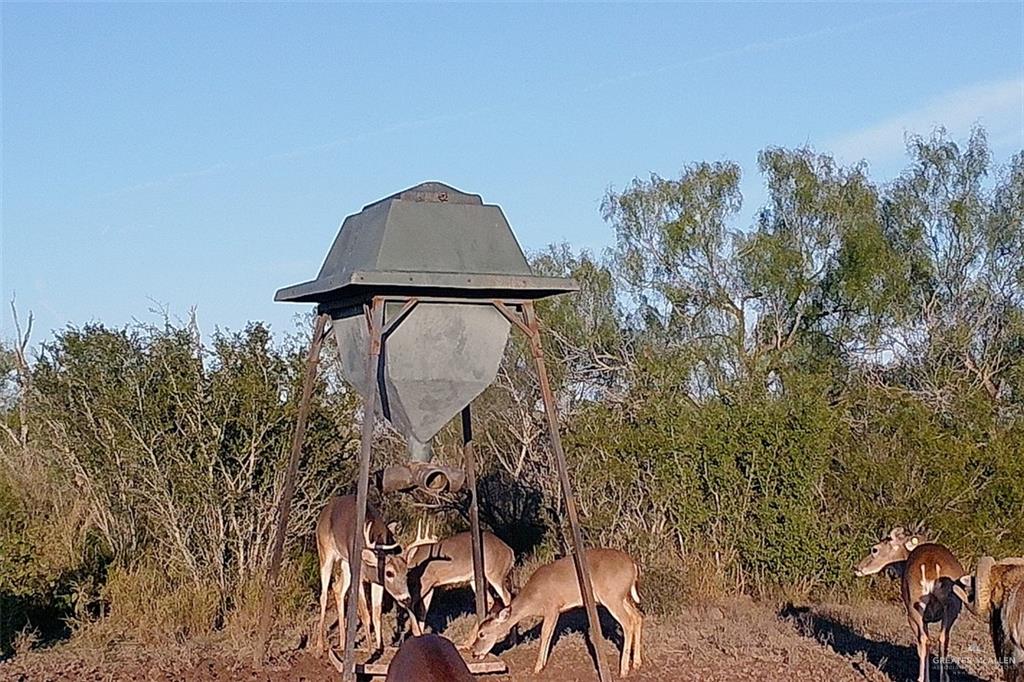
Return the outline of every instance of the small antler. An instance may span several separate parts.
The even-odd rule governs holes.
[[[367,521],[363,529],[364,539],[364,546],[368,549],[379,551],[386,551],[395,549],[399,546],[397,542],[390,544],[376,543],[371,539],[370,532],[372,525],[372,521]]]

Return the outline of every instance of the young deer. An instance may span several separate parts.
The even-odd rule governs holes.
[[[929,642],[928,623],[941,622],[941,629],[939,634],[940,678],[943,682],[949,678],[945,663],[948,658],[949,635],[952,627],[961,610],[962,600],[954,593],[953,586],[964,573],[962,566],[953,554],[943,545],[923,542],[919,535],[909,535],[901,528],[894,528],[887,537],[872,547],[870,553],[854,567],[855,574],[862,577],[875,574],[887,568],[895,570],[901,577],[901,594],[909,622],[915,634],[919,659],[918,682],[928,682],[930,675],[928,660]]]
[[[439,541],[428,527],[424,530],[422,524],[418,524],[416,540],[406,549],[405,557],[408,565],[411,584],[420,586],[413,610],[419,621],[419,627],[422,632],[434,592],[438,588],[469,584],[475,593],[472,541],[470,532],[463,532]],[[482,532],[487,611],[491,611],[492,599],[488,585],[496,592],[504,607],[511,603],[511,595],[505,586],[514,563],[514,553],[505,543],[489,532]]]
[[[543,617],[540,640],[540,650],[534,671],[538,673],[546,666],[552,638],[560,613],[582,606],[583,602],[572,557],[565,557],[537,569],[511,603],[497,614],[484,619],[478,626],[471,644],[472,654],[481,659],[520,622],[528,618]],[[623,629],[624,643],[620,661],[620,676],[625,677],[631,669],[638,669],[641,665],[641,638],[643,617],[639,609],[639,596],[637,592],[639,569],[633,559],[623,552],[612,549],[597,548],[586,550],[596,601],[605,607]]]
[[[470,672],[465,662],[451,641],[437,635],[428,634],[405,639],[389,665],[385,682],[472,682],[475,678]]]
[[[371,627],[374,634],[377,651],[383,647],[383,635],[381,629],[381,608],[384,589],[398,602],[409,609],[410,597],[407,582],[407,566],[403,556],[382,553],[398,549],[398,544],[393,541],[394,524],[385,524],[383,517],[368,502],[364,532],[364,548],[362,554],[362,582],[370,585],[371,599],[371,610],[367,613],[362,587],[360,585],[360,617],[367,630],[367,644],[371,642]],[[344,648],[345,638],[344,600],[350,585],[350,547],[355,530],[356,508],[355,495],[331,498],[319,516],[316,531],[321,584],[320,607],[316,646],[318,652],[322,652],[325,644],[324,628],[328,589],[335,565],[340,563],[340,574],[334,582],[334,594],[338,610],[339,647]],[[383,556],[383,566],[379,564],[378,556]],[[420,634],[416,623],[413,632]]]

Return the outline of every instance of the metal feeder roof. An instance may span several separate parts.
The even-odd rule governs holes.
[[[316,280],[279,289],[274,298],[279,301],[350,305],[379,294],[412,294],[464,298],[509,298],[531,300],[578,290],[572,279],[544,277],[534,275],[499,205],[485,204],[479,195],[465,193],[439,182],[425,182],[365,206],[362,211],[345,219]]]

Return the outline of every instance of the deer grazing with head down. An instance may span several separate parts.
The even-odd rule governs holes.
[[[367,644],[371,644],[372,629],[377,651],[383,647],[383,635],[381,629],[381,611],[384,590],[408,610],[411,599],[407,583],[407,566],[403,555],[392,553],[400,548],[393,538],[395,524],[387,524],[377,510],[368,502],[363,533],[364,547],[362,554],[362,583],[370,585],[371,602],[370,611],[366,612],[363,586],[359,586],[360,617],[367,631]],[[340,571],[334,582],[334,594],[338,610],[339,648],[345,648],[345,636],[344,600],[350,585],[350,549],[356,522],[356,500],[354,495],[331,498],[319,516],[316,531],[321,586],[319,623],[318,621],[316,647],[319,652],[324,650],[325,638],[324,627],[329,586],[336,564],[340,564]],[[414,634],[419,634],[418,625],[414,624]]]
[[[887,537],[873,546],[867,556],[855,566],[854,573],[861,577],[875,574],[885,569],[893,570],[900,576],[902,600],[906,608],[908,620],[914,632],[919,660],[918,682],[928,682],[930,675],[928,662],[930,641],[927,624],[941,622],[939,635],[940,681],[948,680],[947,662],[950,631],[961,610],[962,601],[954,592],[954,584],[965,574],[962,566],[950,550],[940,544],[924,542],[919,534],[906,534],[903,528],[894,528]]]
[[[558,618],[561,613],[584,605],[572,557],[565,557],[537,569],[507,607],[479,623],[472,637],[471,648],[475,657],[482,658],[520,622],[529,618],[542,617],[539,655],[534,669],[537,674],[545,667]],[[587,550],[587,560],[589,564],[594,593],[597,603],[603,605],[622,627],[624,642],[620,662],[620,676],[625,677],[631,669],[638,669],[641,665],[641,640],[643,616],[639,609],[639,596],[637,590],[639,568],[632,558],[620,550],[597,548]]]
[[[988,622],[996,658],[1002,667],[1005,682],[1024,682],[1024,558],[1011,558],[997,561],[989,555],[980,559],[973,574],[961,577],[954,589],[973,614]]]
[[[385,682],[472,682],[475,678],[452,642],[441,636],[432,634],[426,634],[409,638],[403,642],[389,665]]]
[[[471,533],[465,531],[439,541],[428,525],[425,530],[421,522],[417,527],[417,535],[415,541],[407,547],[405,554],[411,585],[415,588],[413,612],[418,621],[420,631],[424,631],[426,616],[436,589],[469,584],[475,594],[474,571]],[[513,551],[492,533],[482,532],[483,561],[485,581],[485,597],[488,613],[492,607],[491,588],[496,594],[504,607],[511,603],[511,595],[507,588],[507,582],[515,560]]]

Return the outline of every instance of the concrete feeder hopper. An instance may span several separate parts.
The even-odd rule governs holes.
[[[578,518],[558,429],[557,409],[545,366],[534,300],[578,290],[573,280],[534,275],[500,207],[441,183],[426,182],[373,203],[345,219],[315,280],[278,290],[274,300],[318,304],[318,317],[309,356],[271,563],[268,585],[276,580],[291,494],[320,347],[328,330],[336,337],[344,376],[374,410],[363,419],[355,524],[358,529],[365,520],[374,414],[388,420],[408,439],[410,463],[384,471],[384,491],[417,488],[456,491],[465,483],[470,493],[469,516],[473,541],[476,612],[480,620],[486,613],[482,542],[478,512],[470,404],[494,380],[513,326],[529,340],[544,404],[553,460],[558,472],[572,537],[573,557],[588,617],[591,641],[600,630]],[[460,411],[462,416],[465,469],[431,465],[430,441]],[[357,668],[354,657],[357,590],[348,590],[343,678],[353,680]],[[259,639],[265,643],[270,608],[265,598]],[[350,562],[350,584],[359,585],[362,561]],[[362,533],[354,533],[349,556],[361,555]],[[600,681],[608,678],[599,656],[595,659]]]

